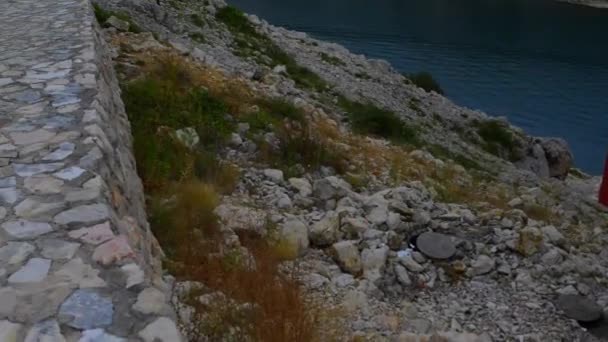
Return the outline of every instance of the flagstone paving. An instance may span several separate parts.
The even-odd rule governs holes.
[[[8,0],[0,2],[0,341],[179,341],[173,312],[168,302],[170,287],[160,268],[161,252],[146,223],[142,189],[133,160],[129,127],[108,53],[88,0]]]

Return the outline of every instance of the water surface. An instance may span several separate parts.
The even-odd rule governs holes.
[[[229,2],[247,12],[256,14],[273,24],[308,33],[316,38],[340,43],[352,51],[372,57],[385,59],[402,72],[429,71],[438,79],[447,95],[457,104],[484,111],[492,115],[508,117],[510,121],[534,135],[563,137],[568,140],[575,155],[577,165],[588,172],[600,174],[608,147],[608,24],[608,11],[547,0],[250,0],[229,0]]]

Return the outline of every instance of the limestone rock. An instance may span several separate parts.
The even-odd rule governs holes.
[[[329,212],[319,221],[313,224],[310,228],[309,237],[312,244],[319,247],[326,247],[332,244],[337,241],[339,232],[339,224],[340,222],[338,214],[333,212]]]
[[[546,240],[554,244],[559,245],[564,241],[564,236],[553,226],[546,226],[541,228],[542,233]]]
[[[381,247],[365,249],[361,253],[362,260],[363,274],[365,278],[373,282],[381,278],[383,272],[385,267],[388,256],[389,249],[386,245]]]
[[[540,250],[543,240],[543,236],[541,232],[538,228],[534,227],[526,227],[519,232],[519,238],[516,243],[516,250],[520,253],[525,256],[530,256],[536,253]]]
[[[431,232],[426,232],[420,235],[419,235],[416,241],[417,248],[425,255],[431,258],[438,259],[448,259],[453,256],[456,251],[456,249],[452,238],[443,234]]]
[[[583,322],[590,322],[600,320],[602,313],[602,308],[594,302],[587,298],[582,296],[567,294],[560,296],[557,300],[556,304],[568,317]]]
[[[195,129],[191,127],[185,127],[187,128],[180,129],[175,131],[175,134],[178,140],[184,144],[188,148],[192,149],[199,143],[200,139]]]
[[[151,323],[146,326],[138,335],[146,342],[178,342],[182,341],[180,334],[177,329],[175,323],[168,318],[164,317],[160,317]]]
[[[554,177],[562,179],[568,175],[570,169],[573,167],[574,159],[573,155],[566,141],[560,138],[545,138],[541,140],[541,145],[544,151],[548,165],[550,177]]]
[[[471,265],[472,269],[472,273],[474,276],[486,274],[490,272],[494,269],[495,265],[495,260],[486,255],[479,255],[472,263]]]
[[[282,242],[289,251],[286,252],[291,256],[298,256],[305,252],[309,245],[308,227],[304,223],[297,219],[292,219],[287,221],[281,225],[280,233],[280,237]]]
[[[290,178],[288,181],[291,186],[297,190],[301,196],[306,197],[310,196],[312,193],[312,187],[310,183],[307,179],[303,178]]]
[[[128,31],[130,26],[128,22],[117,18],[118,17],[112,16],[111,17],[107,19],[105,23],[109,26],[113,27],[120,31]]]
[[[344,271],[351,274],[356,275],[362,270],[362,266],[360,254],[358,248],[353,241],[339,241],[341,242],[334,243],[331,248],[331,254],[335,260],[342,269]]]
[[[102,329],[93,329],[89,330],[82,331],[82,336],[78,342],[126,342],[127,339],[115,336],[107,333]]]
[[[34,342],[45,341],[62,342],[66,342],[65,338],[61,333],[58,323],[54,320],[47,320],[40,322],[36,323],[28,332],[25,338],[24,342]]]
[[[275,169],[265,169],[263,172],[265,176],[266,177],[276,183],[282,183],[284,179],[283,173],[281,170]]]
[[[0,341],[7,342],[18,342],[18,337],[22,328],[22,325],[5,320],[1,320],[0,323]]]
[[[316,197],[322,200],[337,199],[345,196],[352,191],[350,184],[339,178],[335,176],[331,176],[315,181],[313,185],[313,192]]]
[[[136,302],[133,306],[133,310],[140,312],[144,314],[161,314],[166,307],[166,302],[164,293],[154,288],[147,288],[142,291],[139,294]]]

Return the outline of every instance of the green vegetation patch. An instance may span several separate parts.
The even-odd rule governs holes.
[[[220,188],[230,188],[232,181],[229,176],[234,175],[216,156],[218,149],[234,129],[234,124],[226,114],[226,106],[219,100],[213,97],[203,88],[194,86],[187,73],[179,65],[167,62],[154,72],[141,79],[131,82],[124,87],[123,98],[132,127],[135,154],[139,173],[148,189],[157,190],[164,188],[168,183],[180,181],[186,178],[193,178],[215,184]],[[194,129],[200,138],[200,143],[191,149],[177,139],[174,131],[190,127]]]
[[[346,158],[338,151],[328,146],[320,136],[310,127],[304,124],[284,123],[277,127],[274,132],[279,141],[278,148],[273,148],[267,144],[261,143],[262,155],[263,160],[272,166],[283,170],[287,177],[301,176],[306,171],[312,171],[317,170],[322,166],[328,166],[333,168],[337,173],[342,174],[346,172]]]
[[[436,144],[431,145],[426,148],[431,154],[437,158],[442,159],[450,159],[459,164],[468,170],[473,170],[484,171],[483,167],[478,163],[474,160],[467,157],[461,154],[456,153],[452,152],[443,146]]]
[[[320,55],[322,60],[327,63],[330,64],[337,66],[344,66],[347,64],[339,58],[334,56],[329,55],[325,53],[321,52],[321,54]]]
[[[138,33],[142,32],[142,29],[136,24],[132,20],[128,13],[115,11],[107,10],[101,7],[97,4],[93,2],[94,13],[97,20],[100,25],[105,26],[106,22],[110,17],[114,16],[119,19],[125,21],[129,23],[129,32]]]
[[[412,83],[428,92],[433,91],[439,94],[444,94],[443,90],[438,82],[434,79],[430,73],[426,72],[420,72],[418,73],[414,73],[405,75]]]
[[[482,147],[488,152],[497,156],[502,157],[505,151],[509,160],[514,161],[520,159],[517,153],[517,148],[513,131],[504,123],[497,120],[488,120],[477,123],[477,134],[483,139],[483,143]]]
[[[199,43],[203,43],[206,41],[204,36],[202,33],[196,32],[192,32],[194,33],[190,33],[189,36],[191,39]]]
[[[353,129],[357,133],[377,136],[385,138],[395,143],[401,143],[417,145],[419,142],[415,128],[407,124],[397,116],[394,112],[380,108],[370,103],[365,104],[352,101],[342,96],[338,102],[339,106],[347,112]]]
[[[193,24],[197,25],[195,26],[203,27],[205,26],[205,22],[204,19],[198,14],[194,13],[190,15],[190,18]]]
[[[297,85],[303,88],[312,90],[321,91],[325,90],[328,86],[326,82],[316,74],[307,68],[298,65],[294,58],[288,54],[279,47],[268,37],[256,31],[254,27],[246,17],[243,12],[232,6],[227,6],[217,11],[216,18],[225,24],[229,29],[233,33],[237,50],[237,54],[244,57],[253,57],[262,63],[267,62],[260,54],[264,55],[270,59],[270,67],[274,67],[278,65],[285,65],[288,76],[295,81]]]

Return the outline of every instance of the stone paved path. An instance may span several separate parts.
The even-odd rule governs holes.
[[[168,287],[163,281],[159,260],[161,253],[146,224],[141,183],[135,172],[129,127],[105,46],[95,22],[91,6],[87,0],[2,0],[0,4],[0,341],[180,341],[168,302]]]

